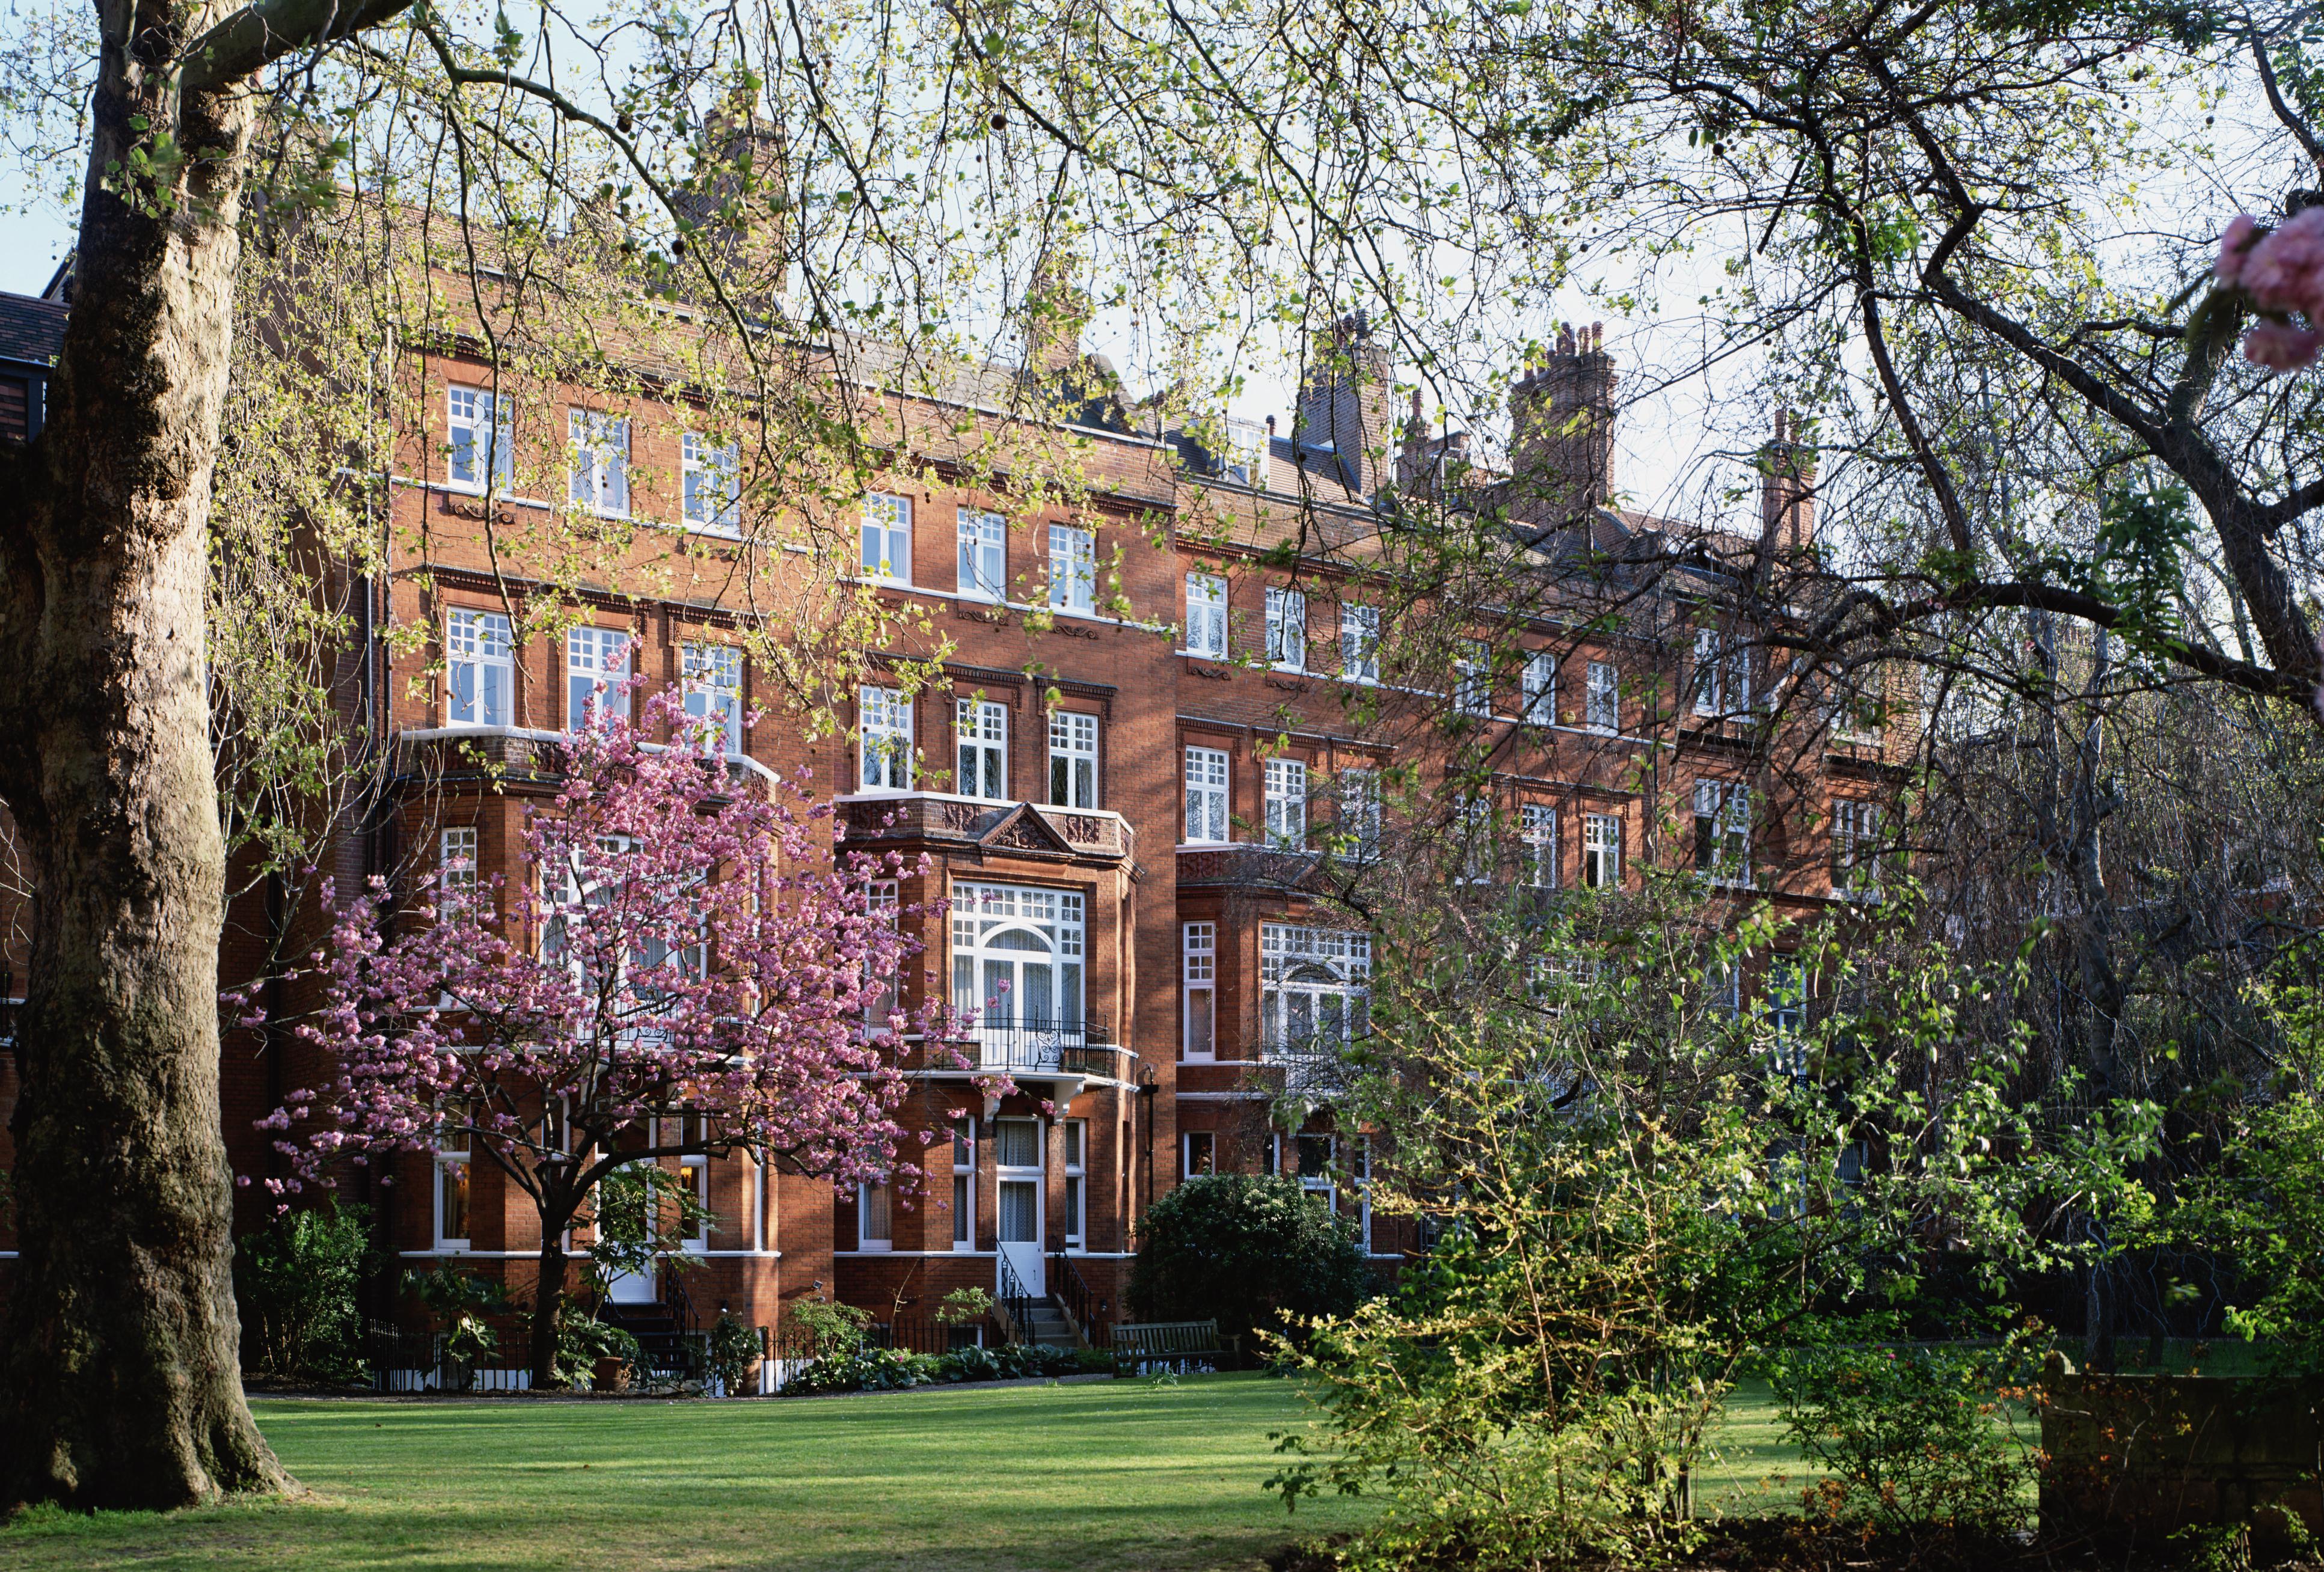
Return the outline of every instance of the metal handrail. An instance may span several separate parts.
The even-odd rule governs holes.
[[[998,1253],[1000,1294],[995,1307],[1001,1312],[1004,1334],[1011,1343],[1027,1342],[1031,1311],[1035,1298],[1017,1276],[1005,1253]]]
[[[1053,1254],[1054,1269],[1052,1274],[1057,1300],[1077,1338],[1085,1347],[1099,1347],[1106,1328],[1099,1318],[1104,1306],[1084,1279],[1066,1252],[1060,1250]]]
[[[1111,1043],[1108,1027],[1099,1022],[1018,1018],[962,1026],[950,1035],[951,1043],[974,1070],[1038,1071],[1103,1076],[1115,1073],[1116,1061],[1126,1055],[1127,1050]]]

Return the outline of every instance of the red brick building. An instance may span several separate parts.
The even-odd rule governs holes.
[[[1746,639],[1698,625],[1702,586],[1744,557],[1812,549],[1812,476],[1781,444],[1770,450],[1763,515],[1745,529],[1697,532],[1698,566],[1673,575],[1674,527],[1609,508],[1614,369],[1591,336],[1568,339],[1514,394],[1516,479],[1462,473],[1462,440],[1391,425],[1382,356],[1351,323],[1286,425],[1172,430],[1105,396],[1077,403],[1050,428],[1086,484],[1032,496],[961,454],[960,427],[1008,427],[1026,375],[1079,375],[1072,353],[960,373],[957,401],[892,396],[893,462],[837,526],[858,552],[834,573],[835,594],[870,593],[887,639],[840,705],[842,733],[810,738],[749,648],[769,620],[757,587],[814,565],[767,565],[731,511],[728,448],[681,379],[640,366],[599,383],[497,382],[473,339],[432,339],[403,361],[411,424],[386,491],[387,571],[321,585],[353,608],[349,713],[395,759],[390,799],[331,859],[339,879],[446,867],[513,876],[522,811],[554,792],[549,749],[604,680],[635,674],[729,720],[732,751],[785,775],[811,766],[854,840],[929,857],[931,873],[901,880],[901,903],[949,902],[923,935],[934,983],[980,1016],[960,1068],[915,1046],[908,1122],[930,1134],[923,1192],[835,1195],[825,1181],[720,1158],[682,1163],[716,1219],[686,1251],[692,1304],[767,1327],[803,1295],[913,1316],[962,1285],[1065,1293],[1101,1320],[1120,1319],[1138,1218],[1185,1176],[1217,1169],[1292,1172],[1354,1220],[1384,1268],[1409,1244],[1368,1216],[1361,1153],[1318,1107],[1295,1129],[1272,1120],[1283,1069],[1362,1030],[1371,948],[1314,877],[1327,844],[1368,846],[1379,831],[1379,771],[1427,761],[1448,707],[1489,759],[1489,786],[1446,807],[1479,838],[1473,878],[1545,888],[1632,881],[1641,862],[1691,864],[1804,915],[1862,877],[1906,736],[1864,713],[1840,726],[1766,719],[1769,669]],[[1541,581],[1476,622],[1443,661],[1395,660],[1396,529],[1425,498],[1465,516],[1498,509]],[[530,1206],[479,1156],[451,1151],[355,1181],[401,1265],[451,1261],[522,1282],[537,1247]],[[226,1133],[239,1172],[263,1175],[272,1159],[253,1121],[322,1073],[283,1038],[238,1036],[226,1052]],[[567,529],[617,530],[616,572],[558,575],[537,560]],[[254,898],[229,926],[226,971],[249,976],[268,921]],[[1643,606],[1618,622],[1563,583],[1579,562]],[[1006,1067],[1021,1090],[988,1101],[971,1075]],[[616,1299],[664,1292],[643,1280],[615,1285]]]

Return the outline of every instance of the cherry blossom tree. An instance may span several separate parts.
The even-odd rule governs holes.
[[[2246,215],[2238,215],[2224,234],[2213,274],[2223,293],[2232,292],[2260,318],[2243,338],[2246,358],[2281,374],[2313,364],[2324,345],[2324,207],[2310,207],[2271,230]]]
[[[265,1120],[293,1168],[276,1191],[329,1181],[336,1165],[465,1146],[533,1200],[540,1239],[528,1356],[535,1386],[551,1385],[567,1290],[567,1230],[587,1219],[598,1183],[625,1166],[678,1155],[742,1154],[847,1185],[915,1178],[894,1114],[905,1087],[896,1062],[908,1030],[946,1037],[943,1006],[907,1010],[902,979],[921,947],[891,896],[902,859],[845,850],[800,782],[759,778],[725,760],[716,731],[688,722],[666,694],[649,703],[639,725],[604,712],[564,747],[565,786],[551,805],[530,814],[514,883],[434,874],[399,912],[381,882],[336,907],[330,942],[312,958],[325,997],[295,1029],[339,1066],[330,1085],[293,1093]]]

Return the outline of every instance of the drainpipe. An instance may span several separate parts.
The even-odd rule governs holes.
[[[1151,1064],[1141,1064],[1138,1086],[1145,1131],[1144,1152],[1144,1194],[1142,1203],[1138,1209],[1139,1215],[1152,1204],[1155,1129],[1155,1099],[1158,1090],[1158,1076]]]

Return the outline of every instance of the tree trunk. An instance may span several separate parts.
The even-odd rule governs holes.
[[[14,1118],[19,1243],[0,1393],[0,1499],[101,1508],[166,1508],[289,1484],[244,1403],[231,1272],[231,1180],[220,1128],[217,990],[224,867],[208,736],[205,624],[206,530],[232,335],[239,199],[250,111],[239,97],[196,95],[180,113],[172,62],[208,8],[144,3],[107,12],[72,307],[46,431],[0,486],[0,650],[13,690],[0,700],[0,780],[36,882],[27,997],[19,1017],[22,1090]]]
[[[534,1310],[530,1328],[530,1384],[534,1390],[548,1390],[561,1386],[555,1365],[566,1299],[567,1256],[562,1243],[562,1227],[545,1227],[540,1256]]]

